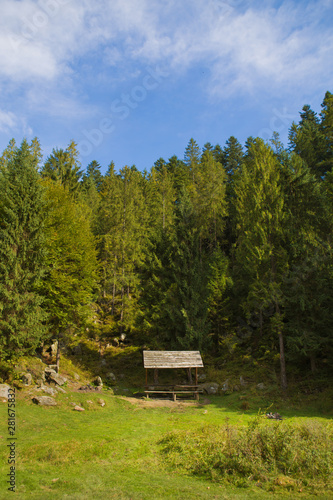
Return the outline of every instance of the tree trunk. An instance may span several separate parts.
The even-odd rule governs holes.
[[[278,328],[279,343],[280,355],[280,359],[281,381],[281,388],[284,390],[288,389],[287,388],[287,384],[286,365],[285,361],[284,340],[281,325],[281,318],[279,305],[276,301],[276,314],[278,317],[278,324],[277,322]]]
[[[310,357],[311,368],[311,372],[314,373],[316,372],[316,359],[314,354],[311,354]]]
[[[60,339],[58,338],[57,346],[56,363],[56,372],[59,373],[60,359]]]
[[[279,332],[280,355],[280,359],[281,379],[281,388],[284,390],[288,389],[287,388],[287,382],[286,369],[285,358],[284,345],[284,341],[282,332]]]

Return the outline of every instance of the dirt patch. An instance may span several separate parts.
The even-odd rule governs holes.
[[[211,403],[208,399],[204,399],[202,402],[192,401],[184,401],[178,400],[174,402],[174,401],[167,399],[145,399],[121,396],[120,398],[134,405],[147,408],[160,408],[164,407],[171,408],[197,407],[199,407],[206,405]]]

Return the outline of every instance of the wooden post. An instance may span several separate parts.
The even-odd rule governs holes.
[[[158,384],[158,369],[154,369],[154,384]]]
[[[148,371],[146,368],[146,387],[148,384],[147,382],[148,378],[148,374],[147,376]]]
[[[195,371],[195,385],[198,385],[198,369],[196,366]]]

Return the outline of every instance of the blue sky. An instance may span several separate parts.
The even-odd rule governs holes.
[[[175,154],[181,158],[191,136],[202,146],[207,142],[223,145],[232,134],[243,144],[249,135],[269,139],[276,130],[286,145],[291,121],[298,121],[303,104],[309,104],[318,113],[326,90],[333,91],[333,0],[308,1],[180,0],[0,0],[0,151],[4,149],[13,136],[17,142],[37,136],[41,142],[45,160],[54,148],[65,148],[73,138],[78,145],[83,170],[94,159],[101,163],[103,173],[112,159],[117,169],[134,164],[141,170],[150,169],[159,156],[167,159]]]

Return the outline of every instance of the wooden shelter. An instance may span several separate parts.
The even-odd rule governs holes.
[[[204,367],[201,355],[199,351],[143,351],[143,357],[144,367],[146,370],[146,388],[145,392],[148,398],[150,393],[169,393],[173,395],[173,399],[176,400],[176,394],[193,393],[198,400],[199,393],[198,382],[198,368]],[[157,373],[158,369],[177,369],[182,368],[187,369],[191,374],[191,369],[195,367],[195,384],[185,385],[180,385],[162,386],[158,384]],[[148,387],[148,369],[154,369],[154,389]]]

